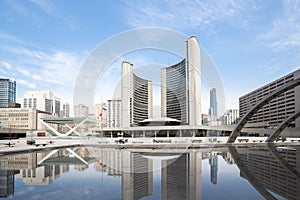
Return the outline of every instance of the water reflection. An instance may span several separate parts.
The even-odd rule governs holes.
[[[60,175],[72,173],[75,175],[92,168],[95,180],[99,172],[104,173],[109,177],[119,180],[119,187],[111,191],[102,191],[98,196],[102,198],[111,196],[111,199],[139,199],[143,198],[154,199],[209,199],[216,198],[229,199],[242,197],[274,199],[278,198],[299,199],[300,195],[300,180],[299,176],[300,162],[299,146],[289,147],[278,147],[271,145],[255,147],[235,147],[208,149],[161,149],[124,149],[85,147],[74,147],[18,154],[0,156],[0,197],[5,198],[9,197],[18,198],[18,194],[15,195],[15,180],[22,180],[24,187],[34,186],[34,194],[50,192],[53,188],[48,191],[35,186],[49,186],[59,178],[64,179],[66,184],[70,183],[73,179]],[[234,191],[239,190],[238,194],[234,192],[224,195],[224,186],[220,187],[224,182]],[[83,180],[75,184],[73,190],[80,190],[85,184]],[[91,187],[100,187],[93,182],[93,178],[89,177],[85,182],[92,182]],[[233,174],[237,174],[239,178],[233,181],[229,178]],[[223,171],[227,166],[238,166],[227,171]],[[251,190],[251,193],[243,196],[243,191]],[[207,187],[214,188],[214,194],[207,190]],[[118,194],[117,190],[120,190],[120,196],[113,196]],[[106,183],[100,183],[103,188]],[[207,173],[209,179],[204,178]],[[243,189],[240,185],[246,185]],[[253,187],[257,192],[253,192]]]
[[[229,151],[233,157],[241,172],[241,176],[247,179],[255,188],[255,189],[261,193],[261,195],[267,199],[277,199],[269,191],[277,194],[287,199],[299,199],[300,195],[300,183],[299,174],[298,170],[300,169],[300,156],[298,147],[276,147],[270,144],[266,147],[257,148],[249,148],[245,149],[241,148],[237,150],[237,147],[229,147]]]

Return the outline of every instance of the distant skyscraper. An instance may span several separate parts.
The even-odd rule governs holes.
[[[216,117],[218,116],[217,107],[217,99],[216,88],[214,88],[210,90],[210,104],[209,113],[210,115],[214,115]]]
[[[60,116],[63,117],[69,117],[70,115],[70,107],[69,103],[68,103],[61,101],[60,108],[61,111],[60,114],[61,112]]]
[[[121,106],[122,111],[121,118],[122,122],[121,126],[124,127],[136,126],[140,121],[150,118],[152,118],[152,81],[147,80],[140,77],[136,75],[133,71],[133,64],[129,62],[125,61],[122,64],[122,86],[121,90],[122,108]]]
[[[212,184],[217,184],[217,179],[218,163],[218,157],[217,153],[213,152],[211,152],[211,158],[209,158],[210,170],[210,180]]]
[[[16,81],[12,79],[6,79],[0,78],[0,107],[8,107],[9,105],[9,103],[15,103],[16,101]]]
[[[186,56],[183,60],[178,63],[168,67],[161,69],[161,113],[162,117],[168,117],[179,120],[182,124],[196,126],[201,124],[201,80],[200,73],[201,69],[200,62],[200,47],[195,36],[189,38],[186,42]]]
[[[74,117],[88,117],[89,113],[89,111],[88,107],[82,104],[78,104],[80,105],[74,106]]]

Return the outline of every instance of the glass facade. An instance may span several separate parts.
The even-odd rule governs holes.
[[[214,88],[210,90],[210,105],[209,114],[212,115],[216,116],[216,118],[218,114],[217,111],[217,101],[216,88]]]
[[[15,103],[16,101],[16,82],[14,80],[8,79],[0,79],[0,107],[8,107],[9,103]]]
[[[184,58],[182,61],[172,66],[166,68],[166,87],[167,85],[166,92],[166,111],[167,117],[173,118],[178,120],[182,122],[187,122],[187,101],[188,97],[187,90],[187,81],[186,77],[187,75],[186,62]]]
[[[148,106],[148,83],[149,81],[145,79],[143,79],[137,76],[133,73],[133,100],[134,98],[133,105],[133,121],[134,125],[138,124],[138,122],[148,118],[148,111],[149,113]]]

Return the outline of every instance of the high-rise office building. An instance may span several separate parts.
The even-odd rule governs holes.
[[[8,79],[0,78],[0,107],[8,107],[9,105],[9,103],[15,103],[16,101],[16,81],[12,79]]]
[[[256,113],[249,119],[248,123],[250,124],[263,122],[267,123],[272,127],[276,127],[292,114],[296,112],[296,111],[300,109],[300,86],[298,86],[285,92],[278,97],[277,97],[264,106]],[[258,102],[278,88],[296,79],[300,78],[300,69],[295,71],[278,79],[251,92],[239,98],[239,103],[240,117],[242,118],[247,112],[250,109]],[[300,118],[297,119],[288,126],[292,127],[300,127]]]
[[[41,111],[53,114],[55,116],[61,116],[61,114],[63,110],[61,107],[61,99],[53,94],[53,92],[49,91],[28,91],[24,94],[24,98],[18,98],[16,102],[20,103],[22,108],[35,108]],[[66,106],[64,111],[66,115],[68,111]],[[67,106],[66,102],[65,105]]]
[[[110,127],[120,127],[121,123],[121,100],[119,99],[114,99],[112,100],[108,100],[107,107],[107,126]]]
[[[121,122],[122,120],[121,126],[124,127],[136,126],[141,121],[152,117],[152,81],[147,80],[140,77],[136,75],[133,71],[133,64],[129,62],[125,61],[122,64],[122,80],[121,95],[122,105]]]
[[[194,126],[201,125],[201,81],[200,72],[201,68],[200,63],[200,47],[195,36],[189,38],[186,42],[186,56],[183,60],[178,63],[168,67],[161,69],[161,113],[162,117],[169,117],[181,121],[181,124]]]
[[[218,116],[217,107],[217,97],[216,88],[214,88],[210,90],[210,104],[209,113],[210,115],[214,115],[216,117]]]
[[[60,114],[60,116],[63,117],[69,117],[70,115],[70,107],[69,103],[68,103],[61,101],[60,104],[60,111],[61,109]]]
[[[74,117],[88,117],[89,115],[89,108],[86,106],[82,104],[78,104],[80,105],[74,106]]]

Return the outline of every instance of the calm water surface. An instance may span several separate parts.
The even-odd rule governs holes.
[[[299,176],[300,166],[300,146],[279,147],[275,146],[263,146],[261,147],[239,147],[204,149],[123,149],[88,147],[76,147],[28,153],[24,154],[4,155],[0,156],[0,197],[4,199],[122,199],[257,199],[300,199],[300,180]]]

